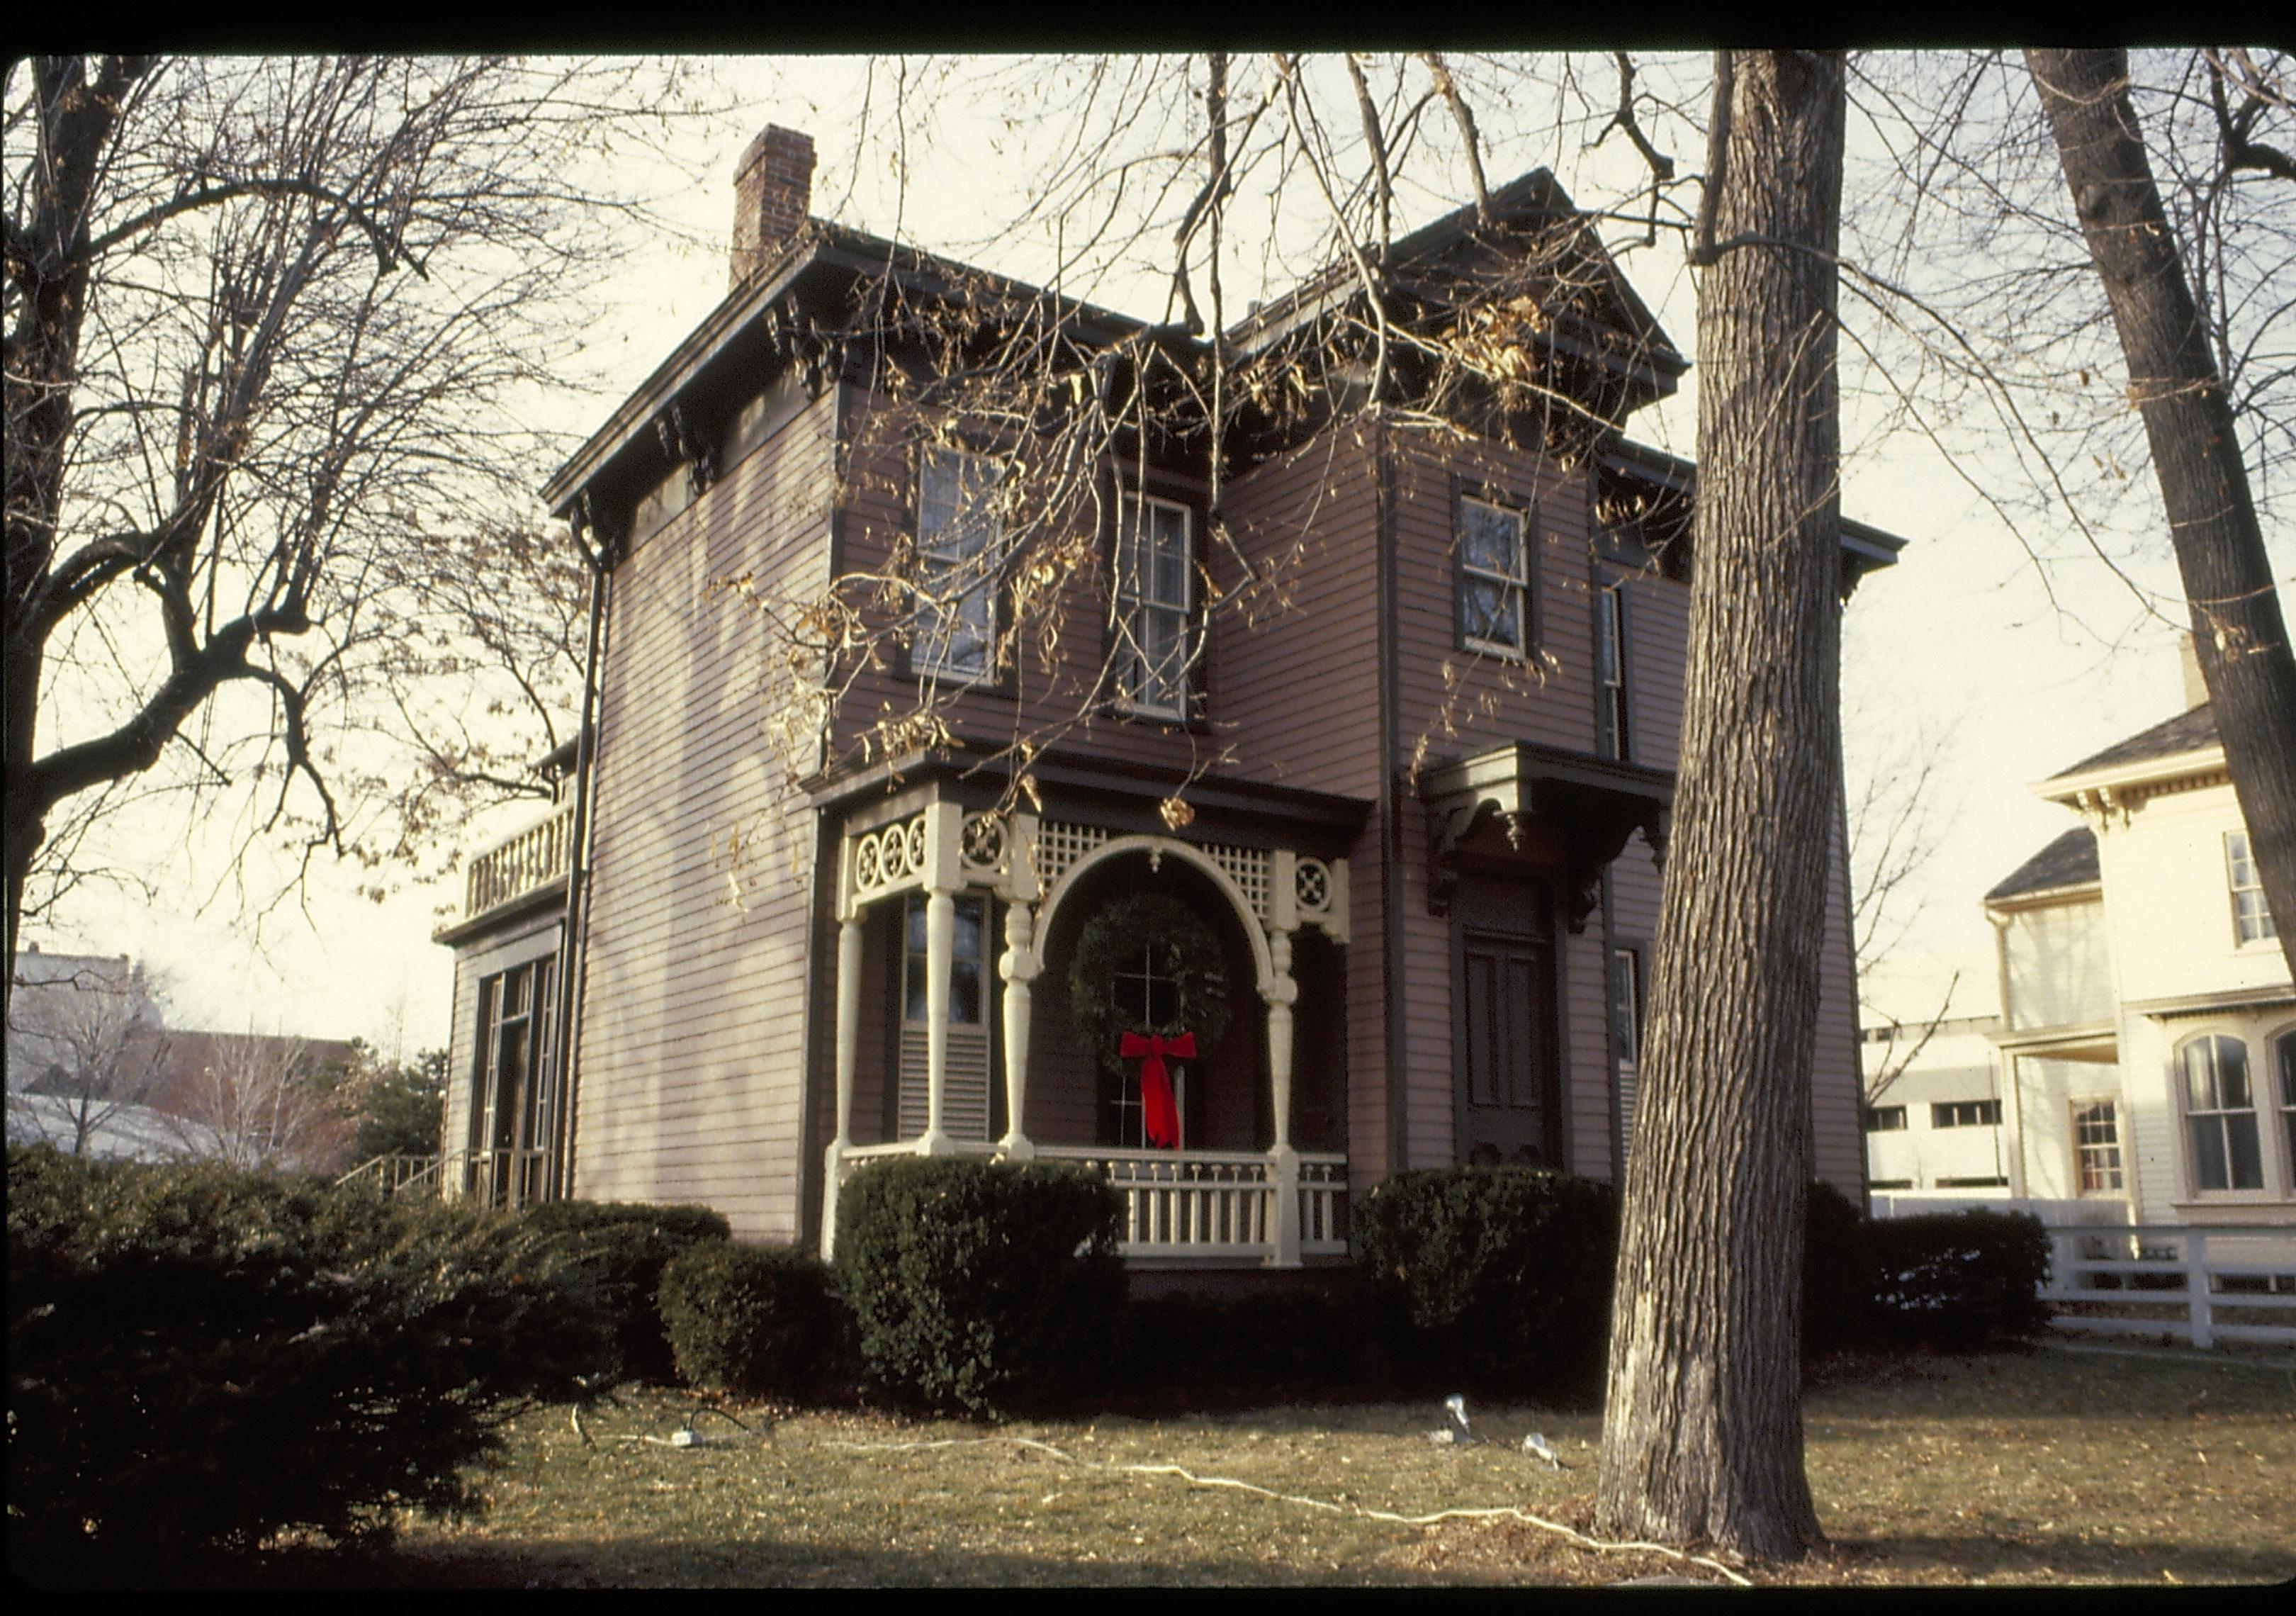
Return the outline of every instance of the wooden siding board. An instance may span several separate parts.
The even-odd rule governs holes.
[[[578,1193],[587,1198],[703,1202],[726,1212],[743,1237],[790,1240],[797,1234],[805,1077],[802,1012],[811,888],[811,816],[761,733],[767,644],[738,601],[712,584],[747,573],[763,588],[802,598],[826,583],[830,401],[824,397],[797,414],[617,570],[612,648],[602,677],[587,1010],[579,1070]]]

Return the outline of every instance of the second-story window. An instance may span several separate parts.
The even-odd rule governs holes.
[[[1462,496],[1458,502],[1458,607],[1461,640],[1470,649],[1520,660],[1528,655],[1529,629],[1529,522],[1524,512],[1477,498]]]
[[[999,503],[1003,467],[987,456],[932,449],[920,460],[917,506],[918,619],[911,667],[916,673],[971,678],[985,677],[992,669],[997,577],[1004,547]]]
[[[2267,905],[2259,867],[2254,859],[2248,833],[2243,830],[2227,833],[2225,839],[2236,940],[2242,944],[2276,938],[2276,923]]]
[[[1111,671],[1119,701],[1133,710],[1171,718],[1185,718],[1190,672],[1193,564],[1188,507],[1172,502],[1126,493],[1119,497],[1116,561],[1117,646]]]
[[[1602,755],[1625,762],[1630,759],[1629,705],[1627,682],[1626,613],[1622,584],[1612,583],[1597,593],[1597,666],[1600,739]]]

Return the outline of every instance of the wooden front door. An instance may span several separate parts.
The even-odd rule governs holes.
[[[1553,949],[1546,939],[1469,929],[1460,934],[1459,1040],[1455,1064],[1457,1086],[1457,1159],[1465,1164],[1561,1167],[1560,1069]]]

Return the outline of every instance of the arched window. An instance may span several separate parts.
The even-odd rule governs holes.
[[[2290,1177],[2292,1193],[2296,1193],[2296,1028],[2282,1033],[2275,1041],[2276,1061],[2279,1103],[2285,1136],[2286,1153],[2284,1160]]]
[[[2196,1038],[2179,1047],[2178,1055],[2194,1188],[2201,1191],[2260,1190],[2264,1184],[2259,1134],[2246,1046],[2238,1038],[2222,1035]]]

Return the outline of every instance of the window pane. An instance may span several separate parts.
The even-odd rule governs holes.
[[[1463,592],[1464,631],[1468,638],[1520,650],[1521,642],[1513,603],[1518,593],[1506,585],[1471,576],[1465,579]]]
[[[1470,566],[1517,579],[1524,578],[1521,554],[1521,521],[1519,514],[1474,501],[1462,502],[1462,542],[1464,561]]]
[[[2238,1039],[2220,1038],[2209,1040],[2214,1046],[2218,1072],[2218,1090],[2222,1109],[2244,1110],[2253,1106],[2246,1058],[2245,1045]]]
[[[2202,1190],[2223,1190],[2230,1187],[2220,1119],[2212,1116],[2192,1118],[2188,1124],[2192,1140],[2197,1187]]]
[[[2257,1120],[2252,1112],[2227,1115],[2224,1120],[2229,1151],[2232,1187],[2237,1189],[2260,1189],[2264,1185]]]
[[[2188,1111],[2207,1112],[2218,1109],[2210,1040],[2197,1040],[2185,1047],[2184,1054]]]
[[[2296,1033],[2291,1033],[2279,1038],[2276,1046],[2282,1105],[2296,1108]]]

